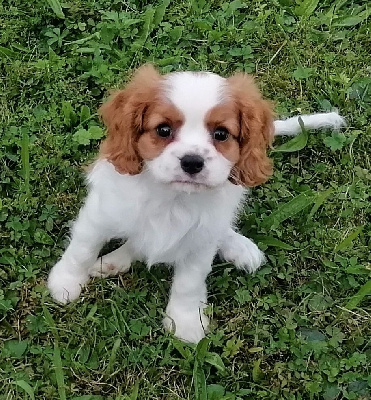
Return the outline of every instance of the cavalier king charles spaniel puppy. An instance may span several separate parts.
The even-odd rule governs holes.
[[[176,336],[186,341],[196,343],[203,338],[208,327],[208,318],[202,313],[207,304],[206,278],[211,270],[214,257],[218,253],[223,259],[248,272],[255,272],[265,261],[264,255],[253,242],[236,231],[235,224],[239,208],[243,203],[247,189],[264,183],[272,173],[272,163],[266,152],[276,134],[296,134],[300,129],[297,117],[284,121],[273,121],[272,103],[264,99],[250,76],[240,73],[227,78],[204,72],[176,72],[161,76],[151,64],[139,68],[125,89],[117,91],[99,110],[109,134],[101,146],[99,157],[88,174],[89,194],[72,228],[70,244],[60,260],[51,270],[48,280],[49,291],[56,301],[63,303],[77,299],[83,287],[92,276],[107,277],[128,271],[133,261],[140,260],[150,266],[157,263],[165,263],[174,267],[174,275],[165,317],[163,321],[165,328],[174,332]],[[342,118],[336,113],[302,116],[306,128],[337,127],[343,124]],[[114,238],[124,239],[125,243],[114,251],[97,259],[103,244]]]

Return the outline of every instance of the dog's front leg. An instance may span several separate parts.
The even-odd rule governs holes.
[[[266,260],[264,254],[253,241],[229,228],[219,245],[219,252],[221,257],[225,260],[234,264],[237,268],[242,269],[251,273],[255,272],[260,266],[264,264]]]
[[[60,303],[66,303],[74,300],[78,298],[81,291],[81,287],[87,283],[89,279],[89,274],[88,270],[94,263],[103,244],[108,238],[104,230],[98,223],[97,213],[91,206],[89,198],[88,197],[87,202],[80,212],[77,220],[74,222],[71,233],[71,239],[70,243],[62,257],[52,269],[48,278],[48,287],[53,298]]]
[[[207,298],[206,277],[211,270],[212,256],[202,260],[194,258],[194,260],[175,265],[173,281],[170,296],[166,312],[166,316],[163,321],[165,328],[173,332],[179,338],[187,342],[196,343],[202,339],[207,331],[208,327],[208,318],[204,315],[203,311],[206,306]]]

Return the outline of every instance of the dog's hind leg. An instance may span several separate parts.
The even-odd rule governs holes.
[[[107,277],[116,275],[127,272],[130,268],[132,262],[139,258],[136,258],[132,249],[128,241],[127,242],[115,250],[103,256],[98,258],[96,262],[90,267],[88,271],[90,276],[95,277]]]

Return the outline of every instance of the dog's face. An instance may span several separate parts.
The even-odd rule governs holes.
[[[145,168],[149,170],[155,180],[171,185],[175,190],[191,192],[219,186],[229,180],[234,183],[249,186],[256,186],[266,181],[272,171],[272,165],[266,154],[266,149],[273,137],[273,116],[270,104],[262,98],[251,77],[244,74],[238,74],[226,79],[214,74],[186,72],[174,73],[162,76],[151,66],[144,66],[137,71],[132,80],[124,90],[119,91],[101,107],[100,113],[108,129],[108,136],[101,146],[101,155],[113,163],[119,173],[138,174]]]

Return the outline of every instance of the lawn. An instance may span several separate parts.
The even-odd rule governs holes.
[[[3,0],[0,10],[0,399],[134,400],[161,399],[233,400],[244,399],[370,399],[371,377],[370,179],[371,117],[371,4],[364,1],[330,0],[177,1],[59,0]],[[45,288],[47,273],[66,247],[70,221],[75,217],[85,195],[83,166],[93,160],[105,131],[95,112],[110,88],[121,87],[134,68],[146,62],[154,62],[163,73],[178,70],[209,70],[227,76],[238,69],[255,75],[264,94],[275,102],[277,115],[288,116],[337,108],[349,124],[343,132],[315,132],[299,146],[290,146],[285,153],[279,146],[291,139],[280,139],[271,153],[276,171],[268,183],[253,190],[241,216],[240,230],[255,240],[266,253],[269,262],[252,277],[217,260],[208,282],[212,331],[198,346],[184,344],[163,331],[161,324],[172,273],[164,265],[148,270],[139,263],[126,276],[92,281],[79,300],[66,306],[56,305]]]

